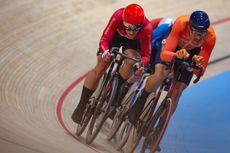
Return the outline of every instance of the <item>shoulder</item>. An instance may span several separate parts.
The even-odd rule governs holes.
[[[112,23],[118,25],[122,23],[122,16],[124,9],[125,8],[121,8],[117,10],[113,13],[113,14],[110,19],[110,23]]]
[[[177,17],[174,24],[177,26],[182,26],[180,27],[184,28],[188,25],[189,21],[189,16],[187,15],[183,16],[181,16]]]
[[[117,10],[113,13],[113,17],[120,18],[122,19],[122,15],[124,10],[124,8],[121,8]]]
[[[172,28],[172,32],[182,33],[188,26],[189,24],[189,16],[187,15],[183,16],[181,16],[177,17],[174,23]]]
[[[216,35],[213,27],[211,25],[208,29],[207,34],[205,40],[206,42],[211,43],[215,43],[216,39]]]
[[[152,32],[152,25],[150,21],[146,18],[145,19],[142,30],[141,29],[141,33],[143,33],[147,34]]]
[[[154,18],[156,19],[152,19],[149,24],[151,24],[153,29],[155,29],[158,25],[162,19],[163,18]]]
[[[150,21],[152,25],[155,25],[156,23],[159,24],[159,22],[164,18],[155,18]]]
[[[213,27],[211,25],[208,29],[208,35],[210,35],[212,37],[216,37],[216,35]]]

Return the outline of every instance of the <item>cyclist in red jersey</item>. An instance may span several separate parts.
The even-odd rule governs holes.
[[[99,50],[97,54],[97,64],[89,74],[86,79],[84,83],[82,92],[80,100],[78,105],[74,111],[72,115],[72,120],[76,123],[80,123],[82,119],[82,115],[87,103],[88,103],[89,99],[96,89],[98,85],[100,79],[108,67],[111,61],[109,50],[112,47],[118,47],[123,46],[123,52],[129,56],[133,58],[139,57],[139,52],[141,56],[141,61],[143,65],[148,64],[150,56],[151,46],[151,36],[152,28],[148,26],[149,20],[145,17],[143,8],[137,4],[131,4],[124,8],[118,9],[112,16],[109,21],[102,35],[99,45]],[[127,80],[129,76],[129,72],[134,63],[133,61],[129,60],[125,60],[120,70],[120,74],[118,88]]]
[[[189,16],[181,16],[177,18],[174,24],[171,32],[166,41],[166,43],[161,54],[162,61],[170,62],[174,55],[181,59],[185,58],[189,62],[193,61],[203,68],[203,75],[208,64],[209,59],[216,42],[216,36],[214,30],[212,26],[210,26],[210,21],[209,17],[207,13],[203,11],[195,11]],[[193,74],[198,75],[198,71],[190,72],[185,70],[180,77],[176,84],[175,90],[173,92],[172,96],[172,100],[177,104],[181,95],[183,91],[189,84],[192,78]]]
[[[118,95],[115,100],[115,104],[114,105],[118,107],[121,103],[122,101],[129,89],[135,81],[139,80],[143,72],[148,74],[154,71],[154,76],[158,76],[162,74],[164,72],[162,71],[161,70],[161,64],[162,66],[160,59],[160,50],[162,49],[154,49],[157,48],[155,44],[156,44],[155,41],[159,42],[160,40],[159,35],[153,34],[153,30],[156,30],[160,24],[166,24],[165,21],[169,19],[171,23],[171,18],[155,18],[150,21],[147,26],[152,29],[152,38],[151,43],[152,43],[151,55],[149,63],[147,66],[142,67],[136,71],[135,72],[123,85]],[[110,117],[112,120],[116,112],[115,110],[114,112],[109,115],[111,115]],[[154,80],[160,82],[160,80]],[[154,42],[153,44],[152,42],[153,40]],[[137,110],[133,111],[136,112],[136,111]],[[163,32],[158,32],[161,33]]]

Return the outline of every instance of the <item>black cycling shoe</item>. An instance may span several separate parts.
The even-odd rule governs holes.
[[[85,108],[81,107],[77,107],[74,111],[71,117],[73,121],[74,122],[78,124],[80,124],[82,120],[82,118],[84,111]]]
[[[133,115],[135,114],[128,113],[128,119],[130,123],[136,127],[138,119],[139,119],[139,116],[137,115]]]
[[[128,118],[131,124],[133,124],[136,128],[137,121],[138,121],[140,116],[142,112],[143,106],[144,108],[144,103],[143,103],[139,101],[138,101],[129,109],[128,114]]]

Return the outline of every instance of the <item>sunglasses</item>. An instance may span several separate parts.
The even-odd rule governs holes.
[[[126,22],[123,22],[123,24],[125,28],[125,30],[130,31],[138,31],[142,28],[143,24],[143,23],[135,25],[130,24]]]
[[[205,36],[207,32],[207,30],[198,30],[192,27],[190,27],[191,31],[195,32],[196,33],[201,36]]]

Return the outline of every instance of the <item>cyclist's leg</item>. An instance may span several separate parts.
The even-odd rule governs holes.
[[[123,92],[123,90],[128,90],[131,84],[129,81],[132,81],[132,79],[129,80],[130,76],[130,74],[133,64],[135,64],[135,62],[131,60],[124,60],[123,65],[121,67],[119,71],[120,75],[119,80],[118,89],[120,89],[121,93],[122,94],[118,93],[117,94],[115,101],[115,102],[117,106],[120,105],[121,102],[124,97],[126,92]],[[138,52],[138,51],[140,47],[140,42],[137,38],[137,40],[132,40],[125,38],[122,40],[123,46],[123,52],[128,56],[134,58],[139,58],[140,56]],[[126,80],[127,86],[122,86],[126,88],[122,89],[121,90],[122,85]]]
[[[175,79],[177,80],[173,91],[171,97],[171,98],[175,105],[174,111],[173,112],[175,111],[181,95],[184,90],[186,89],[190,82],[192,78],[193,74],[193,72],[190,72],[185,69],[182,73],[181,71],[181,76],[180,74],[179,78]],[[176,64],[175,66],[175,70],[173,71],[177,71],[177,70],[179,66],[179,64]]]
[[[167,73],[165,70],[165,65],[161,64],[156,64],[155,67],[155,73],[149,76],[149,77],[146,82],[144,90],[142,94],[137,100],[134,104],[129,111],[129,116],[128,116],[131,123],[135,125],[138,119],[141,114],[142,110],[143,109],[148,97],[151,92],[155,92],[158,87],[164,79]]]
[[[148,78],[146,83],[145,90],[147,92],[155,92],[159,86],[163,81],[167,75],[168,73],[168,71],[164,69],[167,67],[163,64],[156,64],[155,66],[155,70],[154,74],[149,76],[149,78]]]
[[[90,72],[89,73],[84,83],[82,93],[80,99],[80,100],[72,115],[72,120],[77,123],[79,124],[81,121],[83,113],[87,103],[88,103],[89,99],[92,95],[96,89],[100,80],[101,77],[104,73],[108,67],[110,63],[111,62],[107,62],[103,61],[101,56],[98,56],[97,61],[97,63],[94,69]]]
[[[144,90],[140,97],[137,100],[129,110],[128,113],[128,118],[130,122],[134,125],[136,125],[137,122],[139,117],[140,117],[142,111],[144,107],[146,101],[150,93],[149,93]]]
[[[135,125],[138,119],[141,114],[142,110],[143,109],[148,97],[151,92],[155,92],[164,79],[167,75],[168,71],[165,70],[166,67],[165,66],[161,60],[160,58],[161,48],[153,48],[151,57],[150,66],[154,69],[154,73],[150,75],[146,82],[144,90],[141,96],[137,100],[130,110],[128,115],[130,122],[134,124]],[[154,56],[156,57],[153,57]]]
[[[146,83],[145,90],[148,92],[155,92],[160,85],[163,81],[169,72],[169,70],[166,70],[166,63],[162,61],[160,57],[161,51],[161,46],[156,47],[156,46],[152,48],[151,58],[150,65],[153,69],[154,67],[154,74],[149,77]],[[158,41],[160,41],[159,39]]]
[[[120,74],[123,78],[127,80],[130,76],[130,74],[132,67],[135,63],[135,61],[130,60],[126,59],[125,61],[124,59],[124,62],[120,69]],[[128,49],[124,51],[125,54],[130,57],[134,58],[138,58],[139,56],[138,52],[136,50],[132,49]]]
[[[140,58],[139,49],[140,51],[140,41],[139,39],[133,40],[129,39],[125,39],[123,43],[123,52],[128,56],[134,58]],[[122,77],[123,78],[127,80],[130,76],[131,69],[133,65],[134,63],[135,65],[135,61],[130,60],[126,59],[127,60],[124,60],[123,64],[120,69],[120,74]]]
[[[179,101],[181,95],[184,90],[189,84],[192,78],[193,74],[193,72],[190,72],[185,69],[183,72],[180,72],[181,74],[179,78],[177,78],[178,81],[177,82],[171,97],[174,103],[175,103],[175,107],[174,112]],[[192,62],[192,58],[194,55],[198,55],[201,50],[201,48],[199,47],[197,48],[193,48],[195,49],[188,50],[188,52],[190,55],[190,57],[186,60],[188,63]],[[179,66],[178,62],[177,64],[176,62],[174,71],[177,71]],[[178,45],[176,50],[181,49]]]
[[[177,81],[175,85],[174,90],[173,90],[171,98],[175,105],[175,107],[173,113],[175,110],[181,95],[184,90],[185,88],[186,90],[187,85],[185,83],[178,81]]]
[[[125,96],[125,95],[129,89],[129,88],[132,84],[132,78],[130,78],[130,71],[132,68],[133,64],[135,64],[135,62],[130,60],[125,60],[123,64],[120,69],[119,74],[120,72],[120,77],[118,89],[121,89],[119,93],[118,94],[118,98],[116,100],[116,105],[120,106],[120,103]],[[136,51],[132,49],[127,49],[125,52],[128,56],[134,58],[138,57]],[[127,81],[126,82],[126,83],[123,82]]]

